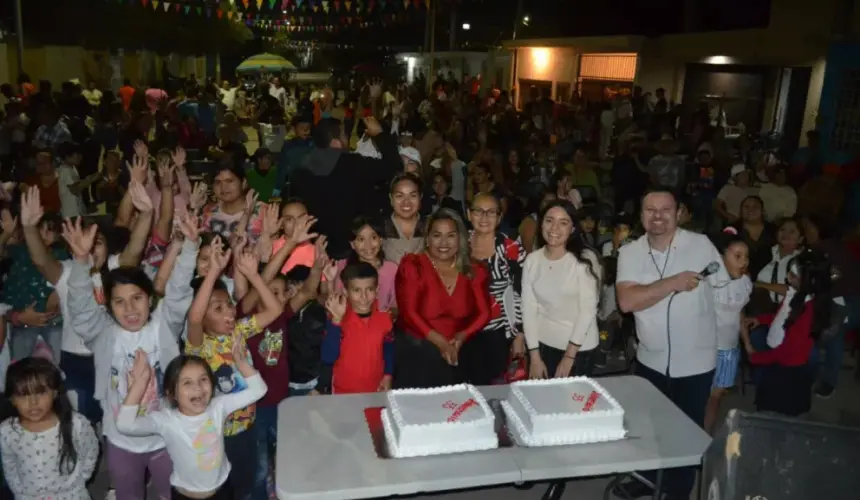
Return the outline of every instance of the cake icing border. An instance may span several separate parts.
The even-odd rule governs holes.
[[[402,452],[397,443],[388,410],[384,408],[381,413],[381,417],[384,436],[386,446],[389,456],[393,458],[403,458],[422,457],[489,450],[499,448],[499,443],[498,436],[494,431],[490,437],[459,443],[450,443],[443,445],[437,443],[427,446],[413,448],[407,453]],[[455,424],[446,422],[445,425],[450,425]],[[481,423],[480,419],[473,423]]]
[[[615,441],[624,439],[627,434],[626,428],[610,431],[587,431],[572,435],[559,434],[537,438],[530,434],[516,412],[507,401],[501,401],[500,403],[506,418],[508,433],[519,446],[534,447],[574,445]]]
[[[452,428],[449,426],[472,427],[476,427],[482,424],[482,418],[466,422],[459,421],[451,422],[441,422],[422,424],[409,424],[405,422],[399,405],[396,400],[396,395],[425,394],[436,394],[461,390],[465,390],[470,393],[471,397],[475,399],[484,414],[484,417],[494,423],[495,416],[483,395],[475,386],[468,384],[451,385],[424,389],[400,389],[387,392],[388,406],[392,417],[397,425],[401,430],[406,428],[415,429],[432,430],[437,427]]]
[[[509,387],[513,395],[532,419],[538,418],[544,420],[577,420],[584,418],[623,416],[624,410],[615,398],[610,395],[603,387],[592,378],[581,376],[572,377],[543,379],[536,379],[514,382]],[[604,410],[576,413],[538,413],[523,393],[520,387],[551,385],[561,385],[576,382],[584,382],[588,384],[597,392],[606,399],[612,408]]]

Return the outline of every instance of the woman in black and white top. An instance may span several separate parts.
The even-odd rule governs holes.
[[[488,289],[491,300],[490,320],[483,330],[470,338],[461,349],[460,366],[464,381],[477,385],[488,385],[502,376],[506,368],[509,350],[514,356],[523,356],[525,343],[522,329],[520,289],[523,262],[526,254],[521,245],[498,230],[502,215],[500,201],[493,194],[479,193],[473,199],[467,215],[473,228],[470,234],[470,247],[472,260],[485,264],[489,273]]]
[[[552,378],[591,374],[593,366],[593,353],[599,342],[597,315],[602,268],[595,252],[587,248],[576,233],[579,229],[575,214],[577,209],[567,200],[557,200],[547,205],[539,218],[541,225],[536,242],[536,250],[527,257],[524,265],[522,289],[524,335],[529,353],[531,378]]]

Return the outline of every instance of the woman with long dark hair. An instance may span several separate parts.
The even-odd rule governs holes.
[[[390,200],[393,211],[392,215],[384,221],[384,239],[383,248],[386,258],[398,264],[404,255],[421,251],[424,244],[424,232],[425,226],[422,222],[420,213],[422,194],[422,180],[414,174],[402,173],[395,176],[390,185]]]
[[[488,274],[483,265],[472,263],[467,229],[457,214],[447,209],[440,209],[428,218],[424,252],[404,256],[400,263],[395,281],[395,290],[398,307],[398,318],[396,326],[394,386],[400,388],[423,388],[450,385],[459,381],[458,360],[461,347],[473,335],[485,327],[490,317],[490,298],[488,292]]]
[[[529,353],[531,378],[551,378],[575,375],[590,376],[593,366],[593,353],[598,344],[597,312],[602,278],[602,268],[597,254],[586,246],[578,234],[579,227],[574,206],[567,200],[556,200],[546,206],[539,217],[540,227],[536,241],[536,250],[526,258],[523,273],[522,294],[524,334]]]

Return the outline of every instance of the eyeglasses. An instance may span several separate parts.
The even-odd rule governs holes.
[[[496,217],[500,214],[498,209],[489,209],[471,208],[469,211],[480,217]]]

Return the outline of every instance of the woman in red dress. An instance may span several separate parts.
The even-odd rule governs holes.
[[[398,388],[426,388],[455,384],[461,380],[457,367],[460,349],[466,340],[485,326],[490,319],[490,298],[488,292],[488,273],[483,265],[472,262],[467,232],[460,217],[450,209],[439,209],[428,219],[424,252],[403,256],[394,282],[399,313],[396,327],[394,385]]]

